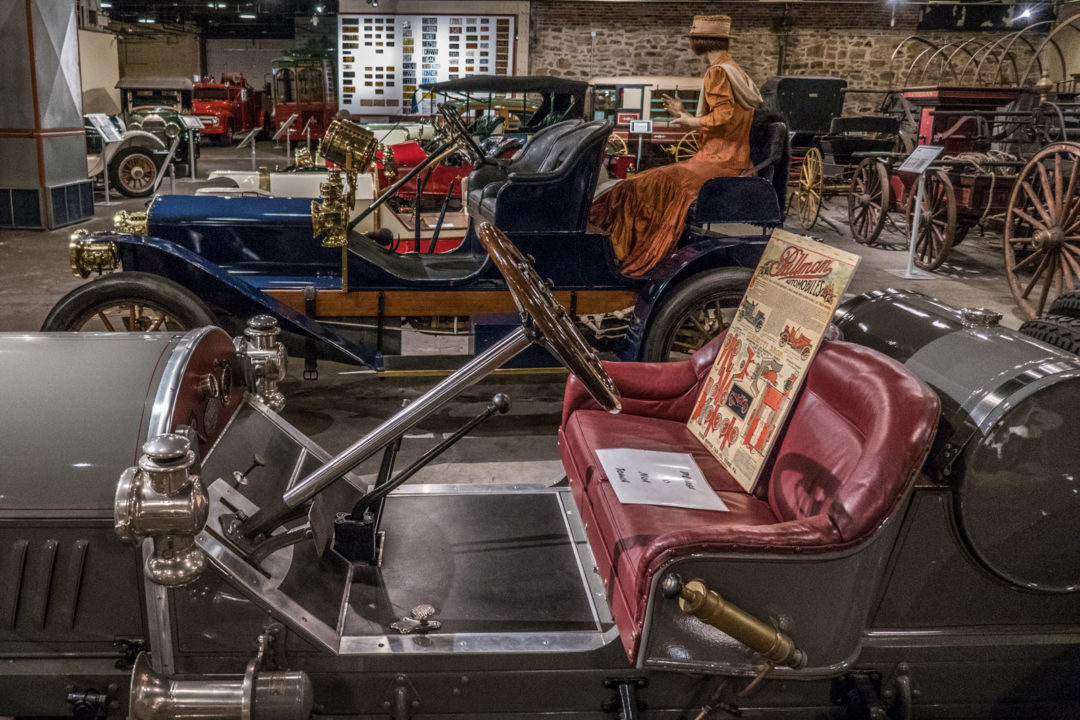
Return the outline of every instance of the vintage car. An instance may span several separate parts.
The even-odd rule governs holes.
[[[704,718],[1076,718],[1080,711],[1080,507],[1076,406],[1080,400],[1080,358],[995,325],[987,311],[958,311],[916,293],[889,291],[860,297],[841,308],[836,322],[849,341],[829,340],[819,349],[756,493],[745,492],[688,431],[685,424],[723,338],[715,338],[688,360],[670,364],[600,363],[544,280],[504,235],[482,223],[477,234],[521,310],[521,325],[333,458],[278,415],[285,358],[272,317],[253,317],[235,341],[217,327],[170,334],[0,335],[0,365],[7,410],[0,418],[5,479],[0,528],[0,714],[23,717],[304,720],[308,718]],[[396,450],[413,427],[537,341],[575,373],[567,384],[558,441],[567,478],[553,485],[401,485],[482,420],[510,409],[503,395],[408,468],[395,469]],[[619,503],[596,452],[613,446],[691,454],[727,512]],[[376,483],[364,485],[353,470],[369,459],[379,466]]]
[[[478,166],[468,180],[467,213],[454,220],[462,238],[451,252],[393,252],[394,241],[422,248],[416,212],[380,214],[378,231],[362,234],[352,230],[384,206],[391,193],[381,193],[364,211],[354,215],[343,184],[353,187],[377,148],[373,137],[354,123],[338,120],[321,144],[323,158],[347,170],[345,179],[324,183],[322,201],[252,197],[157,197],[137,222],[122,216],[118,231],[72,238],[72,268],[84,278],[96,271],[123,269],[83,284],[58,302],[42,325],[45,330],[177,329],[217,323],[238,334],[245,318],[261,312],[278,318],[289,349],[314,363],[319,356],[383,369],[408,369],[416,363],[460,363],[482,348],[513,318],[514,306],[507,289],[479,244],[475,224],[487,219],[506,231],[523,252],[530,253],[575,316],[614,316],[618,326],[598,324],[594,334],[622,357],[655,359],[692,351],[729,323],[772,228],[781,223],[780,192],[762,177],[717,178],[706,183],[688,217],[682,243],[645,278],[621,275],[608,237],[587,225],[610,123],[567,120],[539,131],[513,160],[504,164],[486,158],[454,111],[445,111],[445,144],[467,153]],[[466,334],[473,346],[450,359],[401,357],[402,332],[409,330]],[[426,249],[434,248],[449,214],[439,214]],[[709,223],[734,223],[734,233],[709,230]],[[386,229],[395,222],[403,237]],[[773,135],[787,137],[781,124]]]
[[[745,300],[739,307],[739,316],[754,326],[756,330],[760,331],[764,324],[766,317],[764,311],[758,308],[754,301]]]
[[[165,106],[157,105],[153,106],[141,106],[130,109],[125,114],[125,123],[128,129],[139,130],[151,133],[163,142],[170,149],[174,140],[179,138],[174,157],[177,163],[187,163],[189,159],[189,132],[185,128],[182,116],[191,114]],[[194,135],[194,154],[197,159],[200,155],[200,136],[197,131]]]
[[[122,139],[118,142],[106,143],[102,135],[88,117],[84,116],[84,125],[86,137],[88,177],[104,181],[104,171],[107,167],[110,187],[129,197],[141,197],[149,195],[153,190],[155,178],[168,154],[168,146],[154,134],[139,129],[126,129],[120,117],[112,116],[108,119]]]
[[[800,331],[799,327],[786,325],[780,336],[780,343],[789,346],[799,352],[805,359],[810,356],[812,349],[812,343],[810,339]]]

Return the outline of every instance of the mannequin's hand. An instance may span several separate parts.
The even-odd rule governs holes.
[[[674,97],[667,94],[662,94],[664,108],[668,113],[674,116],[685,114],[685,108],[682,101],[678,97]]]
[[[684,112],[683,112],[675,116],[670,122],[673,125],[689,128],[700,128],[700,120],[696,117]]]

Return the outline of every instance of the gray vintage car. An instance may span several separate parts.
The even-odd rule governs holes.
[[[849,340],[826,342],[813,361],[760,496],[730,487],[699,447],[696,460],[728,509],[722,512],[618,503],[594,451],[608,446],[693,451],[684,423],[718,342],[683,364],[599,363],[540,279],[507,241],[487,226],[481,235],[526,315],[522,326],[337,456],[327,453],[277,415],[285,357],[271,318],[254,318],[235,342],[219,328],[161,333],[0,335],[5,411],[0,417],[0,447],[4,458],[0,534],[0,715],[159,718],[543,718],[775,717],[779,718],[1080,717],[1080,448],[1077,438],[1080,358],[994,325],[988,313],[961,312],[913,292],[864,295],[843,307],[836,321]],[[401,486],[424,463],[481,420],[509,409],[504,396],[409,468],[394,470],[396,450],[406,431],[536,340],[571,368],[559,441],[569,482],[549,486]],[[361,461],[381,455],[378,481],[368,488],[351,473]]]

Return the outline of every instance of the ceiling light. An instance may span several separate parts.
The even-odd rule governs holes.
[[[242,19],[255,19],[257,15],[250,13],[242,13],[238,16]]]
[[[105,9],[111,9],[112,7],[112,3],[110,2],[101,2],[100,4],[100,8]]]
[[[324,6],[322,5],[316,5],[315,8],[315,12],[318,13],[323,13],[324,11]]]
[[[138,22],[141,23],[148,24],[152,24],[156,22],[153,18],[138,18]]]
[[[1029,8],[1025,8],[1019,15],[1018,17],[1022,19],[1022,18],[1026,18],[1031,17],[1032,13],[1031,9]]]

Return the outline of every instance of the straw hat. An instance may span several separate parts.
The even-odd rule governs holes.
[[[731,38],[737,37],[731,34],[731,18],[726,15],[696,15],[693,19],[692,28],[686,37],[715,38]]]

